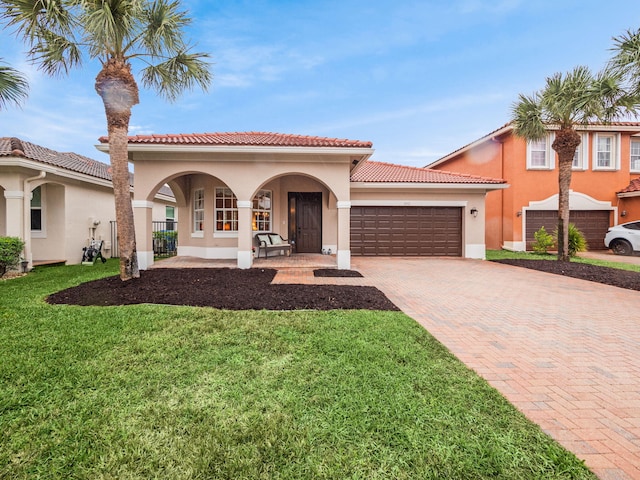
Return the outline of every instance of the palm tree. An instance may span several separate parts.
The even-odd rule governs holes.
[[[569,229],[569,192],[571,181],[573,159],[581,139],[575,128],[594,122],[607,123],[617,117],[627,115],[636,115],[637,98],[624,90],[621,75],[606,71],[593,75],[587,67],[580,66],[564,75],[557,73],[547,78],[545,88],[529,96],[521,94],[512,107],[512,123],[515,134],[527,140],[542,140],[550,129],[556,130],[552,148],[558,154],[559,164],[559,201],[557,233],[558,231],[558,260],[569,261],[568,241]]]
[[[96,77],[95,88],[103,102],[106,114],[115,202],[120,258],[120,278],[126,280],[139,277],[128,165],[128,129],[132,106],[139,104],[138,87],[132,71],[132,61],[144,62],[140,73],[143,85],[154,90],[169,100],[175,100],[184,90],[199,86],[206,91],[211,80],[206,54],[190,52],[189,46],[183,39],[183,29],[192,21],[174,0],[3,0],[0,17],[22,37],[30,47],[28,55],[46,74],[55,75],[68,72],[70,68],[81,65],[83,56],[100,61],[101,69]]]
[[[10,67],[0,60],[0,110],[6,109],[9,104],[19,105],[27,97],[29,88],[26,78],[22,73]]]

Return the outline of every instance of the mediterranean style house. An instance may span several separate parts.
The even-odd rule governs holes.
[[[530,248],[534,233],[543,225],[549,234],[556,230],[558,203],[558,175],[557,156],[551,147],[555,132],[551,127],[546,138],[537,142],[528,142],[514,134],[512,125],[507,124],[427,166],[437,170],[450,170],[467,174],[492,176],[505,179],[511,188],[493,191],[486,196],[486,244],[489,249],[505,249],[523,251]],[[593,124],[579,129],[582,141],[574,156],[570,199],[570,220],[585,234],[590,250],[605,249],[603,241],[608,228],[619,223],[640,219],[640,123],[618,122],[604,125]]]
[[[110,166],[92,159],[73,153],[62,153],[15,138],[0,137],[0,236],[12,236],[21,238],[25,243],[24,259],[29,262],[29,267],[36,263],[66,262],[71,265],[82,262],[83,247],[87,247],[91,239],[104,240],[103,253],[107,257],[113,248],[110,227],[115,220],[115,211]],[[175,208],[175,201],[169,188],[161,188],[152,198],[153,219],[177,220],[177,215],[173,215]]]
[[[154,263],[151,222],[155,195],[167,183],[173,192],[181,221],[178,231],[178,254],[210,259],[219,258],[236,259],[238,268],[250,268],[256,255],[256,234],[277,233],[292,245],[293,253],[334,253],[337,268],[349,270],[352,255],[428,255],[485,258],[485,197],[488,192],[509,187],[499,174],[494,178],[396,165],[371,161],[373,150],[371,142],[307,136],[257,132],[223,133],[130,136],[128,145],[129,159],[135,166],[135,184],[133,202],[139,267],[144,270]],[[102,137],[98,149],[108,152],[108,138]]]

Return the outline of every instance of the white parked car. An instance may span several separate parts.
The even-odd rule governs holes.
[[[604,240],[604,243],[606,247],[611,249],[615,254],[622,255],[631,255],[635,252],[640,252],[640,221],[635,221],[622,224],[609,228]]]

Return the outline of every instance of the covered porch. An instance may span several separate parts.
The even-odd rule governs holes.
[[[129,138],[129,158],[136,170],[133,202],[139,267],[144,270],[154,265],[151,210],[154,194],[165,185],[169,185],[174,194],[181,221],[178,237],[178,262],[185,257],[230,262],[240,269],[250,268],[266,259],[258,259],[255,236],[260,233],[277,233],[293,245],[291,258],[267,257],[266,262],[273,266],[275,262],[305,262],[310,258],[299,255],[315,255],[322,265],[349,270],[351,261],[350,240],[350,176],[353,170],[373,153],[370,142],[365,142],[267,133],[234,133],[166,136],[137,136]],[[321,255],[329,251],[333,255]],[[107,150],[108,144],[100,148]]]

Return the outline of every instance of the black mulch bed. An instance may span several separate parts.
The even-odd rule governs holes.
[[[395,311],[400,310],[376,287],[364,286],[280,284],[270,284],[277,271],[272,269],[251,269],[243,270],[223,268],[207,269],[154,269],[142,271],[139,279],[123,282],[116,276],[85,283],[50,295],[46,302],[53,304],[69,304],[87,306],[102,306],[140,304],[144,303],[197,306],[204,306],[232,310],[295,310],[308,309],[317,310],[350,309],[382,310]]]
[[[364,277],[358,271],[352,270],[330,269],[315,269],[314,272],[314,277],[340,277],[351,278]]]
[[[549,273],[557,274],[605,284],[622,288],[640,291],[640,272],[636,272],[575,262],[561,262],[553,260],[504,259],[506,260],[495,260],[495,262],[537,270]]]

